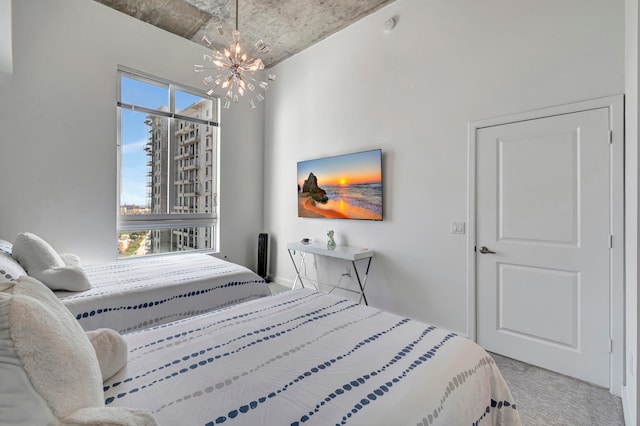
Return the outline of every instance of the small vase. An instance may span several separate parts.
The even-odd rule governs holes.
[[[333,237],[334,233],[332,230],[327,233],[328,239],[327,245],[327,249],[332,250],[336,248],[336,244],[335,241]]]

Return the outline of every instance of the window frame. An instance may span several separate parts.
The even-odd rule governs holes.
[[[149,230],[158,230],[209,227],[211,247],[191,249],[188,251],[217,252],[219,243],[218,206],[217,202],[220,185],[219,179],[220,175],[220,97],[213,95],[209,95],[204,91],[154,76],[122,66],[117,66],[117,124],[117,152],[116,227],[117,237],[122,232]],[[210,161],[206,162],[207,172],[212,162],[215,173],[206,173],[211,189],[210,213],[187,213],[139,214],[131,215],[121,214],[122,156],[122,110],[139,112],[167,118],[168,122],[167,128],[169,145],[176,141],[176,121],[186,121],[211,127],[211,131],[215,134],[215,141],[209,141],[209,136],[204,136],[201,142],[206,153],[211,143],[215,146],[211,149]],[[128,103],[122,101],[122,77],[162,87],[168,89],[168,111],[164,111]],[[211,100],[213,109],[210,120],[188,116],[176,113],[175,98],[176,91]],[[174,168],[175,158],[169,158],[166,174],[171,183],[167,185],[167,199],[170,200],[171,185],[175,185]],[[182,195],[176,193],[175,198],[168,206],[177,205]],[[167,252],[146,254],[145,256],[172,254],[181,251],[169,251]],[[172,153],[170,157],[175,157],[176,153]],[[120,260],[127,258],[118,256]]]

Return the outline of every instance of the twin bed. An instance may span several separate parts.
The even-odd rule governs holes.
[[[492,358],[475,343],[442,329],[308,289],[300,289],[251,301],[220,310],[124,335],[129,349],[128,365],[104,384],[106,406],[132,407],[150,410],[160,425],[492,425],[520,425],[520,420],[512,396]]]
[[[72,254],[60,254],[47,242],[36,234],[20,233],[13,243],[0,239],[0,280],[12,281],[21,276],[27,275],[37,279],[50,288],[75,317],[86,331],[102,328],[111,328],[121,333],[125,333],[189,317],[271,294],[269,287],[264,279],[246,267],[202,253],[192,252],[132,258],[113,262],[81,266],[79,257]]]
[[[89,290],[81,292],[55,291],[56,295],[75,316],[85,330],[91,330],[103,327],[111,328],[124,333],[192,316],[271,294],[269,287],[264,279],[245,267],[201,253],[184,253],[177,255],[166,255],[146,257],[101,264],[82,266],[92,286]]]
[[[159,425],[346,425],[520,425],[520,419],[510,391],[490,355],[472,341],[433,326],[305,288],[272,295],[265,281],[247,268],[199,253],[185,253],[82,267],[92,287],[84,292],[55,291],[56,296],[72,313],[86,331],[106,327],[121,332],[128,348],[126,366],[104,383],[105,406],[149,410]],[[11,249],[6,249],[0,261],[6,261]]]

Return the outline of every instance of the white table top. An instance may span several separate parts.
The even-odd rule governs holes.
[[[316,254],[331,257],[354,261],[361,259],[369,258],[374,256],[374,251],[366,248],[353,247],[341,245],[337,245],[334,249],[328,249],[326,243],[315,242],[311,242],[308,244],[304,244],[301,242],[292,242],[287,244],[287,249]]]

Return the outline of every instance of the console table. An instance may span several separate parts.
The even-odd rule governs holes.
[[[304,244],[301,242],[288,243],[287,248],[296,273],[296,277],[291,290],[295,289],[297,282],[304,288],[305,286],[300,272],[305,264],[305,256],[310,253],[317,255],[346,260],[352,263],[353,268],[359,288],[359,291],[346,288],[339,286],[339,283],[335,285],[327,284],[332,287],[332,291],[338,288],[356,293],[360,296],[359,303],[363,302],[368,305],[365,293],[365,289],[371,263],[374,255],[374,251],[369,249],[338,245],[333,249],[328,249],[326,243],[314,243]],[[365,273],[362,280],[356,266],[356,261],[367,261]],[[296,262],[294,256],[296,252],[300,252],[301,260],[299,266]]]

